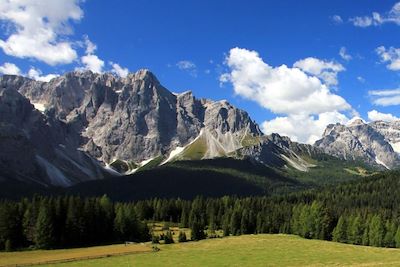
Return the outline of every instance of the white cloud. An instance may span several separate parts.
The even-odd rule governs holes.
[[[369,91],[369,95],[374,98],[373,99],[373,104],[381,106],[383,106],[400,105],[400,89],[389,89],[385,90],[375,90]]]
[[[353,58],[352,57],[351,55],[347,53],[347,49],[345,47],[341,47],[339,51],[339,54],[341,58],[347,61],[349,61]]]
[[[298,67],[291,68],[284,65],[276,67],[270,66],[261,59],[257,52],[239,48],[232,48],[226,59],[226,63],[231,72],[220,75],[221,83],[231,82],[236,94],[244,98],[255,102],[274,113],[285,115],[263,123],[265,133],[277,132],[288,136],[298,141],[311,143],[320,137],[327,124],[333,122],[340,122],[347,121],[347,117],[339,112],[352,110],[351,106],[341,97],[331,92],[328,86],[322,81],[327,79],[321,77],[323,72],[332,72],[336,73],[344,69],[339,63],[328,62],[312,58],[296,62]],[[312,73],[318,74],[321,78],[311,75]],[[307,72],[302,70],[307,68]]]
[[[125,78],[129,73],[129,72],[128,68],[124,68],[119,65],[119,64],[111,62],[108,63],[112,66],[112,68],[111,72],[112,72],[116,74],[121,77]]]
[[[309,57],[295,62],[293,66],[302,70],[307,73],[315,76],[321,79],[326,85],[330,86],[334,85],[334,86],[338,84],[337,77],[338,72],[344,71],[345,69],[341,64],[331,61],[326,61],[311,57]]]
[[[381,60],[381,62],[386,63],[388,63],[387,68],[394,71],[400,70],[400,48],[397,48],[391,47],[387,49],[383,46],[381,46],[376,49],[376,53],[380,56]]]
[[[16,75],[20,75],[21,73],[20,69],[14,64],[13,63],[5,62],[4,64],[0,66],[0,74]]]
[[[343,20],[340,15],[335,15],[331,17],[332,21],[336,24],[342,24],[343,22]]]
[[[102,73],[105,64],[103,60],[101,60],[98,56],[94,54],[97,48],[97,46],[93,43],[92,43],[87,35],[85,35],[84,38],[84,42],[86,46],[86,55],[82,56],[81,59],[81,63],[85,66],[82,68],[76,68],[79,70],[90,70],[95,73]]]
[[[346,124],[349,120],[345,115],[335,111],[329,112],[322,113],[316,116],[304,115],[291,115],[283,117],[277,117],[269,121],[263,122],[261,126],[264,133],[269,134],[274,133],[278,133],[282,135],[289,136],[291,140],[304,143],[313,144],[316,140],[320,139],[327,125],[333,123],[338,123]]]
[[[39,1],[25,0],[1,0],[0,5],[0,20],[11,25],[13,30],[6,39],[0,41],[0,46],[7,55],[23,58],[31,58],[39,60],[51,65],[70,63],[77,58],[77,54],[71,42],[64,38],[72,32],[69,25],[70,21],[79,21],[83,16],[83,12],[79,5],[81,0],[43,0]]]
[[[81,61],[84,65],[84,69],[89,70],[90,70],[95,73],[103,73],[104,61],[100,59],[97,55],[91,54],[89,54],[81,57]]]
[[[256,51],[250,51],[246,49],[236,48],[232,48],[226,60],[227,65],[230,69],[230,73],[223,74],[220,78],[221,82],[232,82],[235,93],[247,99],[252,100],[275,113],[288,114],[317,114],[337,110],[347,110],[351,109],[350,105],[341,97],[330,92],[329,88],[324,84],[317,77],[308,75],[299,68],[291,68],[284,65],[277,67],[270,66],[261,59]],[[318,72],[318,68],[311,68],[309,65],[309,71]],[[332,68],[340,68],[335,64]]]
[[[366,80],[364,80],[366,79],[361,76],[357,76],[357,80],[362,83],[365,83]]]
[[[96,45],[92,42],[90,40],[88,36],[89,35],[84,35],[84,43],[86,46],[86,54],[93,54],[97,49],[97,45]]]
[[[197,68],[196,64],[191,61],[187,60],[183,60],[176,63],[176,66],[181,70],[187,71],[191,76],[196,77],[197,77]]]
[[[385,13],[381,14],[377,12],[373,12],[370,16],[355,17],[350,19],[354,26],[361,27],[377,26],[386,23],[393,23],[399,25],[400,25],[400,2],[398,2],[392,7],[390,11]]]
[[[43,75],[42,77],[42,71],[38,69],[36,69],[32,67],[28,72],[27,76],[32,79],[39,81],[45,82],[49,82],[50,80],[59,76],[60,75],[55,74],[51,74]]]
[[[389,113],[382,113],[375,110],[373,110],[368,112],[368,116],[369,120],[374,121],[380,120],[385,121],[391,122],[392,121],[399,120],[399,118]]]
[[[196,67],[196,65],[192,62],[187,60],[184,60],[177,62],[176,66],[177,65],[179,69],[186,70],[195,69]]]

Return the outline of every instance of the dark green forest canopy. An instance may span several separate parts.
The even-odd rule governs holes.
[[[220,198],[197,197],[192,200],[156,198],[131,202],[113,202],[107,197],[83,198],[70,196],[44,197],[37,196],[31,199],[23,199],[19,202],[3,200],[0,204],[0,249],[6,249],[24,247],[33,245],[40,248],[81,246],[135,240],[150,240],[149,231],[146,225],[146,221],[164,221],[179,224],[183,227],[190,227],[194,234],[192,238],[197,239],[205,238],[204,229],[213,230],[222,229],[225,235],[233,235],[257,233],[288,233],[297,234],[304,237],[367,245],[392,247],[400,245],[400,200],[399,195],[400,175],[399,171],[392,171],[339,185],[293,193],[271,196],[257,196],[245,197],[227,196]]]

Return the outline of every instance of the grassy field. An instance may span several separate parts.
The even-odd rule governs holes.
[[[40,250],[17,252],[0,252],[0,266],[10,266],[34,264],[46,262],[62,261],[74,259],[82,259],[106,257],[114,255],[122,255],[136,253],[152,252],[152,248],[147,244],[131,244],[129,245],[113,245],[82,248],[50,250]]]
[[[328,266],[400,266],[400,249],[391,249],[356,246],[317,240],[306,240],[296,236],[284,235],[248,235],[235,237],[211,239],[201,241],[167,245],[159,245],[161,252],[141,253],[129,255],[110,257],[57,264],[45,265],[60,267],[69,266],[73,267],[82,266],[86,267],[97,266],[119,266],[123,267],[140,266]],[[40,255],[44,258],[50,258],[60,252],[52,251],[37,251],[33,252],[0,253],[1,264],[8,263],[16,263],[20,260],[26,259],[33,255]],[[119,246],[110,246],[110,251]]]

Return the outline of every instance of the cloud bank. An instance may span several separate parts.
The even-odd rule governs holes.
[[[337,73],[345,69],[340,63],[312,58],[308,58],[295,62],[293,68],[285,65],[274,67],[264,62],[257,52],[239,48],[232,48],[226,59],[226,63],[230,71],[220,76],[220,82],[230,82],[233,86],[235,94],[244,98],[255,102],[276,114],[281,114],[285,115],[263,123],[263,128],[266,133],[277,132],[286,135],[297,141],[311,143],[318,137],[320,137],[327,124],[334,122],[344,122],[349,119],[340,111],[351,111],[352,109],[345,99],[331,91],[329,86],[337,84]]]

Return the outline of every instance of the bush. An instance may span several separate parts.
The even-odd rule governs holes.
[[[160,239],[159,236],[153,235],[152,238],[152,244],[159,244],[160,242],[159,243]]]
[[[164,237],[165,244],[170,244],[174,243],[173,237],[171,231],[168,231]]]
[[[178,241],[181,243],[184,242],[187,242],[187,237],[185,232],[181,231],[180,232],[178,237]]]

